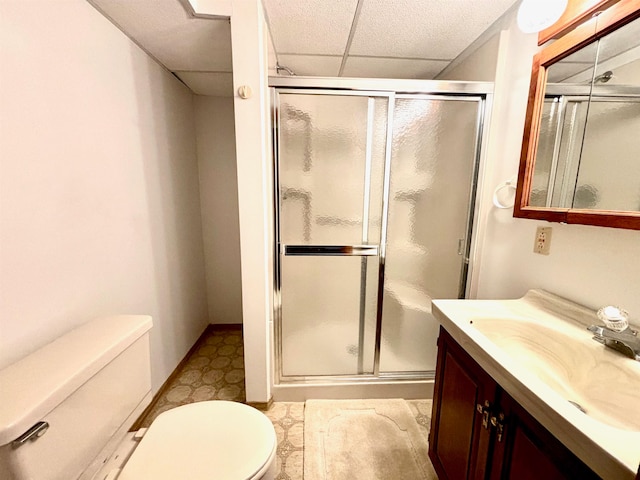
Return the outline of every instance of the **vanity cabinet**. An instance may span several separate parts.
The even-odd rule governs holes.
[[[498,388],[496,382],[477,365],[441,327],[438,342],[438,354],[437,358],[432,420],[429,443],[429,456],[441,480],[478,480],[486,478],[491,432],[488,427]]]
[[[438,353],[431,429],[429,443],[429,455],[440,480],[487,480],[509,479],[526,480],[530,479],[559,480],[580,478],[586,480],[600,478],[585,465],[530,415],[512,398],[477,364],[451,336],[441,327],[438,342]]]

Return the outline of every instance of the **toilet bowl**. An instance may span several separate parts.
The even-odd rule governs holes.
[[[153,322],[149,316],[113,316],[94,320],[69,333],[12,365],[0,371],[0,480],[274,480],[277,442],[274,427],[262,412],[243,404],[218,400],[188,404],[160,413],[148,429],[128,433],[128,429],[152,401],[148,334]]]

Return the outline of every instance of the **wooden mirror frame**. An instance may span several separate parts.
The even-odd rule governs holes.
[[[574,224],[591,225],[640,230],[640,211],[597,210],[549,207],[534,207],[528,205],[532,184],[547,76],[547,69],[555,63],[626,24],[640,17],[640,0],[621,0],[597,16],[581,24],[540,51],[534,56],[523,140],[513,217],[535,219]]]

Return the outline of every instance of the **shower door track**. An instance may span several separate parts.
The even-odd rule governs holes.
[[[272,99],[274,191],[275,262],[274,275],[274,305],[275,347],[274,378],[276,384],[306,384],[310,385],[328,382],[343,383],[363,382],[374,383],[432,381],[436,372],[428,371],[380,372],[380,354],[382,327],[382,297],[384,293],[384,277],[388,212],[388,199],[390,183],[391,145],[393,134],[393,108],[396,97],[449,98],[459,100],[474,96],[484,98],[479,109],[478,128],[478,141],[473,178],[472,197],[476,189],[479,160],[479,146],[481,141],[485,99],[493,91],[493,84],[486,82],[447,82],[428,80],[401,80],[297,77],[269,77],[269,85],[272,91]],[[362,245],[289,245],[280,243],[279,194],[279,137],[278,124],[279,116],[278,93],[294,93],[298,94],[366,96],[388,99],[383,185],[380,245],[368,245],[367,223],[363,222]],[[363,309],[366,268],[366,256],[379,256],[378,284],[373,373],[362,373],[346,375],[314,375],[310,376],[282,375],[281,307],[282,303],[280,255],[347,256],[362,256],[360,302],[358,372],[363,372],[362,346],[364,324]],[[474,217],[475,203],[473,197],[470,205],[469,228]],[[471,243],[468,239],[465,254],[467,266]],[[368,216],[366,186],[363,213]],[[367,158],[371,154],[367,138]]]
[[[291,376],[282,377],[279,384],[290,384],[312,385],[330,382],[346,384],[364,382],[374,384],[378,383],[383,384],[389,383],[390,381],[411,383],[412,382],[433,380],[435,377],[435,372],[385,372],[378,375],[370,374],[336,375]]]
[[[390,93],[403,94],[424,94],[481,95],[485,96],[492,93],[494,86],[492,82],[470,82],[427,80],[385,79],[319,77],[288,76],[269,76],[269,87],[281,89],[291,89],[296,92],[304,91],[321,93],[325,90],[366,93],[367,92],[378,96]]]

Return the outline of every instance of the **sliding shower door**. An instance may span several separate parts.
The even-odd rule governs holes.
[[[464,297],[472,204],[482,101],[481,96],[405,95],[382,92],[280,89],[274,91],[276,170],[276,238],[278,249],[276,272],[276,340],[278,377],[286,380],[322,376],[428,376],[435,368],[437,324],[430,312],[431,299]]]
[[[388,98],[365,94],[345,95],[330,91],[321,93],[279,93],[278,126],[279,236],[281,318],[280,323],[281,372],[283,376],[346,375],[373,373],[374,349],[377,305],[379,253]]]
[[[439,324],[431,314],[431,299],[464,298],[473,189],[479,134],[482,98],[476,97],[420,96],[398,96],[394,102],[393,130],[388,219],[386,242],[379,372],[386,373],[428,372],[435,370]]]

